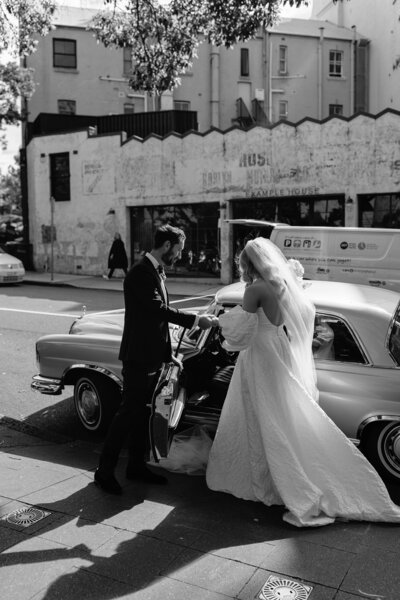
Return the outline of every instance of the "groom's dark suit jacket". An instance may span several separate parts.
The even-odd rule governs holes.
[[[168,305],[168,297],[164,298],[160,276],[149,259],[145,257],[132,267],[124,281],[125,315],[124,327],[120,350],[119,359],[124,362],[132,362],[143,367],[147,371],[157,370],[163,362],[171,359],[171,344],[168,323],[174,323],[188,328],[192,327],[195,321],[195,315],[172,308]]]

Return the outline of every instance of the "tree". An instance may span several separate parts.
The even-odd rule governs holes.
[[[15,124],[24,118],[19,106],[19,98],[28,97],[34,92],[33,71],[17,64],[16,59],[22,59],[35,51],[38,42],[37,35],[42,36],[47,34],[51,28],[51,23],[55,8],[55,2],[51,0],[0,0],[0,54],[7,55],[11,58],[6,64],[0,63],[0,142],[4,147],[4,136],[2,132],[4,124]]]
[[[172,0],[159,3],[157,0],[104,0],[107,9],[97,14],[88,28],[93,31],[98,41],[106,46],[117,47],[130,47],[132,57],[132,71],[129,84],[132,89],[145,91],[158,94],[176,87],[180,82],[179,75],[189,68],[196,57],[199,44],[205,41],[215,45],[230,48],[240,41],[246,41],[254,37],[259,29],[272,26],[278,19],[281,5],[308,5],[308,0]]]
[[[8,170],[4,175],[0,174],[0,195],[3,199],[3,203],[2,210],[6,209],[5,212],[9,213],[12,211],[21,212],[21,194],[20,171],[19,157],[15,156],[15,165],[9,165]]]

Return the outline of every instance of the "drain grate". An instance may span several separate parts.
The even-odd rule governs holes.
[[[26,528],[34,524],[50,515],[51,513],[35,507],[27,506],[22,508],[15,510],[0,519],[13,525],[14,525]]]
[[[312,587],[295,581],[273,575],[271,575],[262,588],[258,596],[259,600],[307,600],[312,592]]]

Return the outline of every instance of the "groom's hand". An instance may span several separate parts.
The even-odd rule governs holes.
[[[219,324],[218,318],[214,315],[208,314],[204,314],[199,317],[198,326],[201,329],[207,329],[209,328],[218,326]]]

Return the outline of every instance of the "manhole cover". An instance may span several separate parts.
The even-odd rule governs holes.
[[[313,588],[295,581],[273,575],[268,578],[259,595],[259,600],[307,600],[309,597]]]
[[[32,525],[46,517],[52,513],[33,507],[23,507],[12,512],[1,519],[11,524],[23,527],[28,527]]]

